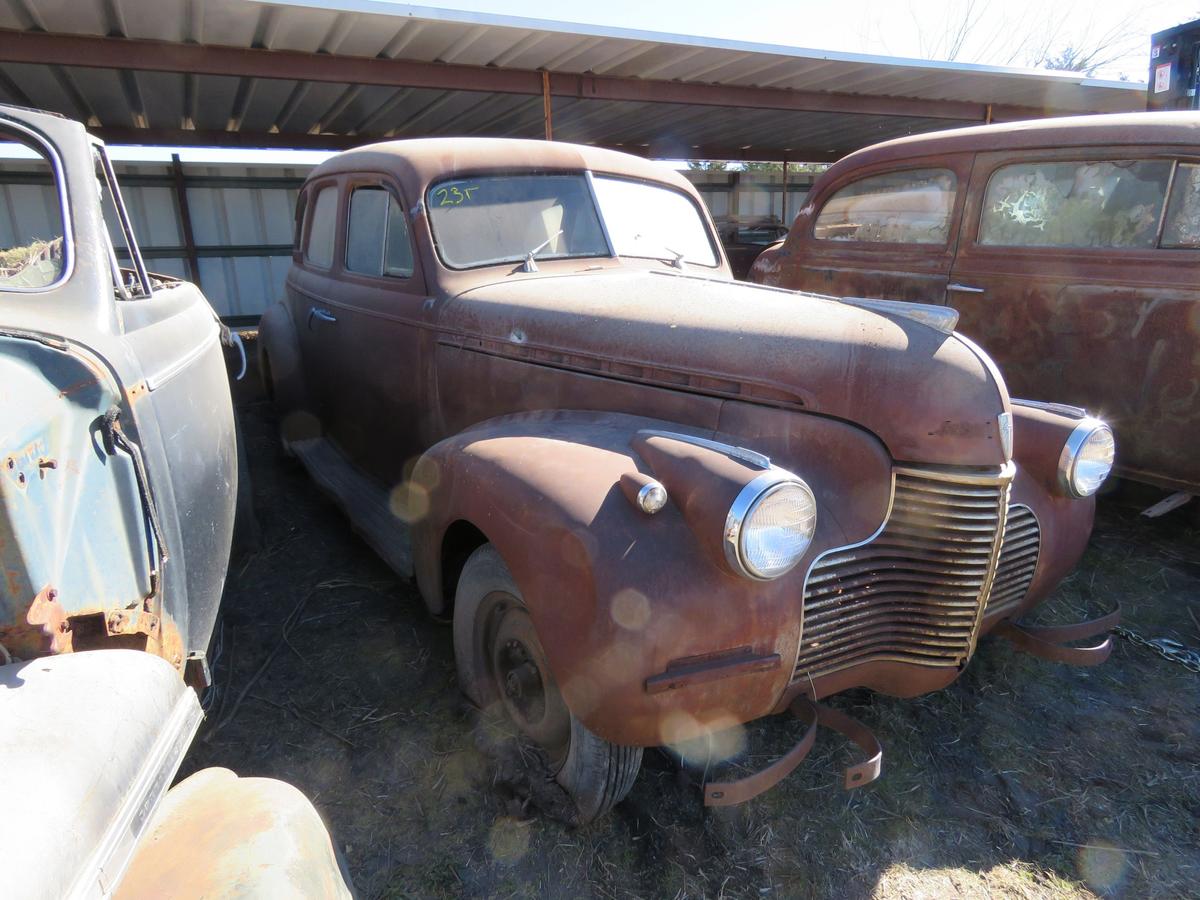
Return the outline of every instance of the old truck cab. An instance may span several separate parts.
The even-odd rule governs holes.
[[[327,830],[315,809],[296,789],[274,780],[238,778],[226,769],[204,769],[167,792],[203,717],[198,692],[207,685],[206,656],[223,589],[234,519],[237,471],[233,412],[221,344],[222,326],[196,285],[146,271],[105,147],[77,123],[49,114],[0,105],[0,561],[0,793],[7,801],[0,839],[4,895],[26,898],[209,896],[235,886],[260,896],[349,897]]]

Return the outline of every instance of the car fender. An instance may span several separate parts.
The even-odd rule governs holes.
[[[293,319],[285,303],[277,302],[264,311],[260,321],[258,346],[259,366],[268,396],[272,397],[281,415],[305,408],[306,393],[298,337]]]
[[[1095,497],[1076,498],[1069,495],[1059,480],[1059,460],[1068,438],[1078,423],[1080,417],[1045,408],[1025,405],[1018,401],[1012,404],[1014,457],[1019,467],[1012,489],[1011,503],[1027,505],[1038,519],[1041,546],[1034,576],[1025,597],[1008,617],[1016,619],[1045,599],[1056,586],[1075,569],[1083,555],[1092,531],[1096,504]],[[990,630],[1000,620],[985,616],[984,631]]]
[[[510,416],[485,422],[435,445],[418,462],[409,487],[415,569],[421,593],[435,614],[448,611],[442,577],[442,542],[452,524],[467,521],[495,545],[510,569],[537,628],[551,668],[570,709],[590,730],[615,743],[648,746],[670,743],[768,714],[788,684],[799,638],[802,584],[807,561],[774,581],[756,581],[732,572],[721,546],[725,517],[738,491],[764,470],[723,453],[671,438],[647,437],[646,431],[685,431],[711,438],[714,434],[642,417],[598,412],[546,412]],[[622,478],[659,478],[671,497],[663,511],[651,516],[637,509]],[[813,546],[846,540],[834,516],[825,516]],[[688,673],[673,685],[669,672]]]

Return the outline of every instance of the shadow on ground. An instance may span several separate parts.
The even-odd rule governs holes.
[[[213,706],[180,776],[210,764],[292,781],[316,802],[342,845],[362,896],[712,897],[787,896],[1194,896],[1200,873],[1200,676],[1124,641],[1099,669],[1071,669],[1017,654],[1002,642],[986,640],[965,675],[945,691],[907,702],[858,692],[831,701],[872,727],[884,745],[884,774],[876,784],[850,794],[840,790],[838,768],[851,759],[835,738],[823,735],[810,759],[777,789],[743,807],[705,813],[695,786],[660,754],[652,751],[629,798],[608,819],[573,830],[531,809],[529,774],[514,754],[491,754],[456,686],[450,629],[428,618],[412,585],[399,581],[351,531],[345,519],[277,448],[271,411],[258,401],[242,407],[263,545],[233,562],[226,589]],[[1041,619],[1064,621],[1122,602],[1130,628],[1200,648],[1200,549],[1194,515],[1185,509],[1153,523],[1115,500],[1105,502],[1084,564],[1040,612]],[[751,726],[749,765],[760,765],[797,736],[799,723],[781,719]]]

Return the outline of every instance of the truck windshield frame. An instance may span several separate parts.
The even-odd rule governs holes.
[[[0,144],[8,144],[23,148],[43,161],[49,166],[57,198],[57,212],[61,223],[62,262],[54,280],[42,285],[27,286],[12,284],[0,284],[0,293],[35,294],[54,290],[68,281],[73,273],[75,258],[72,222],[65,180],[65,172],[61,158],[54,146],[35,131],[12,119],[0,117]]]

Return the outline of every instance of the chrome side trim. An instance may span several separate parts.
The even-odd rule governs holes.
[[[959,319],[959,312],[951,307],[902,301],[852,297],[840,298],[841,303],[888,315],[892,315],[912,320],[948,335],[953,334]]]
[[[1066,404],[1014,398],[1011,401],[1012,405],[1017,405],[1029,408],[1042,410],[1066,416],[1072,418],[1082,419],[1087,417],[1087,412],[1082,408]]]
[[[714,451],[759,468],[766,470],[772,467],[771,459],[766,455],[750,449],[692,435],[654,429],[641,429],[636,434],[647,437],[660,437],[690,444]]]

